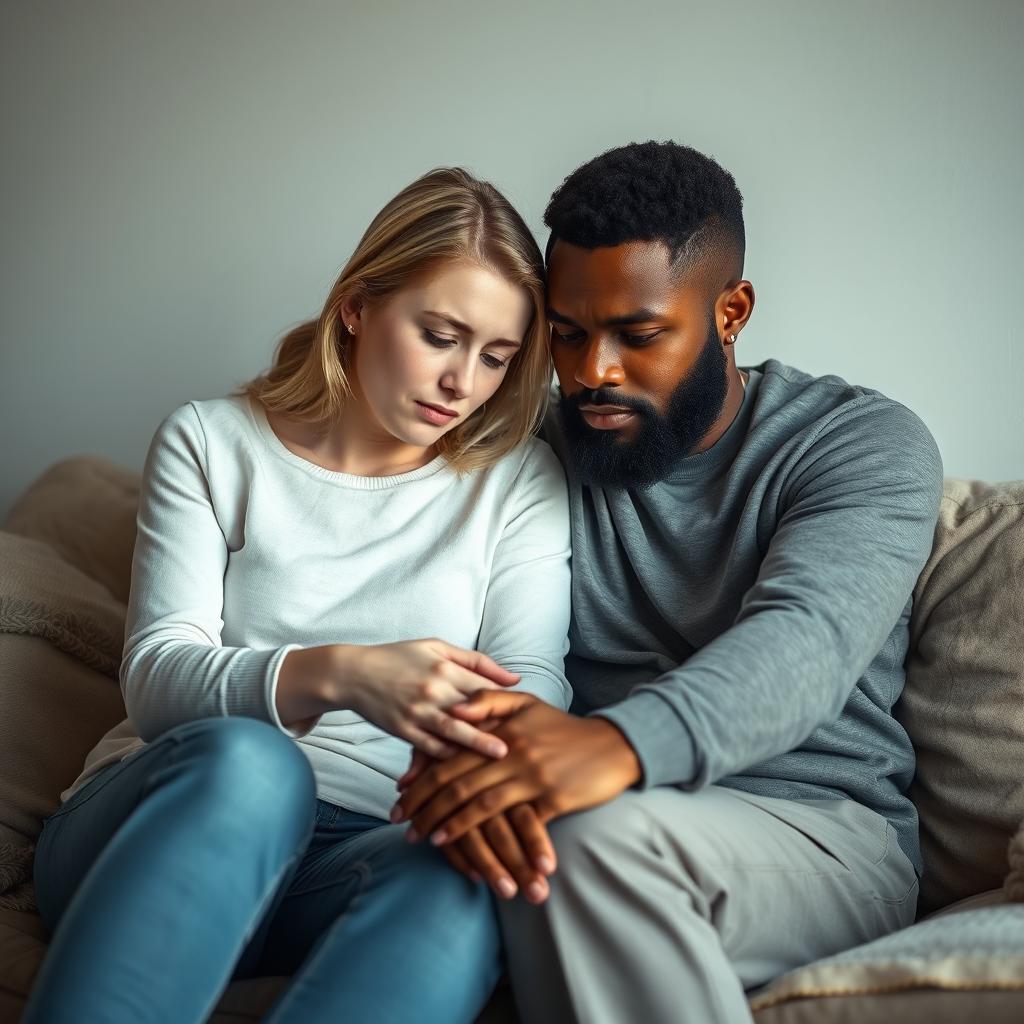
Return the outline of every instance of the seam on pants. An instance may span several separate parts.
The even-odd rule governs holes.
[[[312,828],[306,838],[283,864],[274,881],[268,888],[260,904],[254,913],[233,958],[232,974],[236,969],[249,943],[259,930],[265,915],[285,876],[304,855],[312,834]],[[223,995],[223,990],[216,993],[205,1011],[204,1020],[212,1014]]]
[[[730,862],[722,862],[718,860],[709,860],[705,862],[710,868],[728,871],[742,870],[746,874],[772,874],[791,875],[796,874],[807,877],[842,877],[841,871],[811,870],[783,865],[768,864],[762,865],[740,865]],[[753,805],[777,821],[780,821],[813,845],[819,845],[815,840],[793,824],[778,817],[758,804]],[[648,829],[656,835],[658,821],[648,809],[639,804],[638,808],[643,814],[648,823]],[[824,853],[839,864],[847,872],[851,870],[842,865],[829,851],[823,849]],[[664,859],[664,854],[654,842],[655,851]]]
[[[362,877],[362,881],[343,912],[336,917],[321,934],[318,938],[319,948],[314,955],[302,964],[293,976],[293,981],[288,987],[284,997],[274,1010],[275,1019],[294,997],[296,984],[309,978],[316,970],[320,962],[326,955],[328,947],[326,936],[350,915],[366,891],[372,878],[372,870],[366,861],[359,861],[354,866]]]
[[[885,822],[885,842],[882,853],[873,863],[878,866],[885,860],[888,855],[891,843],[891,834],[892,830],[889,821],[883,818]]]
[[[180,745],[185,735],[191,735],[193,729],[185,730],[183,726],[197,727],[201,724],[205,725],[208,719],[197,719],[172,728],[119,761],[106,765],[94,776],[85,782],[79,790],[65,803],[56,809],[46,820],[58,818],[86,804],[129,766],[134,764],[143,754],[149,753],[170,743]],[[102,779],[102,784],[97,786],[90,785],[98,779]],[[118,770],[111,771],[112,767]]]
[[[372,875],[372,870],[368,862],[363,859],[352,864],[342,875],[335,877],[324,883],[315,885],[302,889],[291,888],[285,897],[301,896],[333,888],[351,875],[363,875],[363,882],[361,887],[357,889],[356,896],[365,888]],[[353,901],[357,897],[353,895]]]
[[[887,897],[876,893],[872,894],[874,900],[892,907],[897,907],[903,905],[909,898],[915,889],[919,887],[919,880],[915,875],[905,892],[900,896]]]

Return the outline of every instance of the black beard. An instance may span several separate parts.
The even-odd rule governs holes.
[[[662,416],[645,400],[620,396],[615,388],[585,389],[571,396],[561,393],[559,411],[574,467],[583,484],[612,487],[641,487],[661,480],[703,440],[721,413],[728,391],[727,359],[713,322],[709,322],[705,344],[689,373],[672,392],[666,414]],[[629,442],[619,439],[618,431],[593,429],[584,420],[579,408],[581,404],[594,405],[608,404],[630,409],[640,420],[635,438]]]

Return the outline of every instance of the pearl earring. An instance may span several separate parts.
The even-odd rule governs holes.
[[[348,331],[351,335],[355,335],[355,329],[353,325],[348,323],[347,327]]]

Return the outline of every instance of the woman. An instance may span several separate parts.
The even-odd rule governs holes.
[[[331,291],[321,315],[283,338],[270,371],[226,397],[185,403],[158,426],[143,472],[121,679],[128,718],[102,739],[38,837],[35,866],[38,905],[53,938],[23,1021],[204,1021],[232,977],[294,974],[266,1019],[277,1024],[320,1020],[473,1021],[501,973],[500,944],[491,891],[452,869],[437,848],[403,841],[404,828],[386,821],[412,748],[440,757],[465,747],[500,758],[506,752],[500,740],[447,713],[477,689],[515,685],[565,709],[571,696],[563,674],[569,611],[569,518],[562,471],[547,445],[531,436],[543,413],[550,378],[540,252],[522,219],[494,188],[455,168],[430,172],[401,192],[375,218]]]

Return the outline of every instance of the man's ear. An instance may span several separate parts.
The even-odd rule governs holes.
[[[730,336],[738,335],[750,317],[754,308],[755,298],[754,288],[750,281],[743,279],[733,284],[721,292],[715,304],[716,325],[723,324],[722,336],[727,344],[731,344]]]

